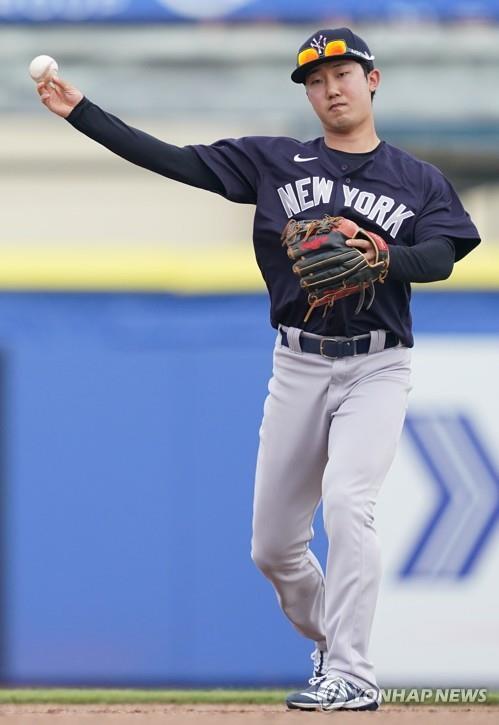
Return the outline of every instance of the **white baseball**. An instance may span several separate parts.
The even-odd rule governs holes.
[[[32,60],[29,67],[29,72],[32,79],[38,83],[43,81],[50,80],[53,76],[57,75],[58,65],[56,61],[51,57],[47,55],[39,55]]]

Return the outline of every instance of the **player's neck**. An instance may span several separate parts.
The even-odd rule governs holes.
[[[329,129],[324,128],[324,140],[327,147],[335,150],[353,153],[366,153],[373,150],[379,145],[380,140],[372,123],[365,127],[361,126],[353,130],[343,133]]]

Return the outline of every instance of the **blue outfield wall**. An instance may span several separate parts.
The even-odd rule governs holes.
[[[268,302],[264,295],[184,297],[155,294],[76,294],[4,293],[0,295],[0,329],[2,409],[2,639],[3,643],[2,680],[9,683],[170,685],[175,684],[280,684],[297,682],[309,674],[307,663],[310,647],[281,616],[271,587],[250,562],[251,503],[258,430],[271,364],[275,331],[268,325]],[[416,334],[499,335],[499,293],[437,293],[415,294],[413,306]],[[326,545],[318,524],[315,549],[323,559]]]

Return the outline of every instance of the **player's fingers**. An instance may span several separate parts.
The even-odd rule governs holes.
[[[365,240],[359,239],[350,239],[346,241],[346,245],[350,246],[355,247],[362,250],[367,250],[371,248],[371,247],[370,243]]]
[[[49,81],[43,81],[37,84],[37,90],[40,96],[43,96],[51,93],[52,89],[52,87]]]
[[[52,92],[57,98],[62,99],[65,97],[65,90],[55,84],[51,81],[48,85]]]
[[[74,88],[71,84],[66,81],[65,81],[56,75],[53,75],[51,79],[55,86],[59,88],[60,90],[65,91],[71,90]]]

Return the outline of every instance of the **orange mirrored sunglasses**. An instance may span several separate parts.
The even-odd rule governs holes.
[[[327,43],[321,56],[316,48],[307,48],[303,50],[298,54],[297,65],[299,67],[323,57],[329,57],[343,55],[350,50],[344,40],[334,40]]]

